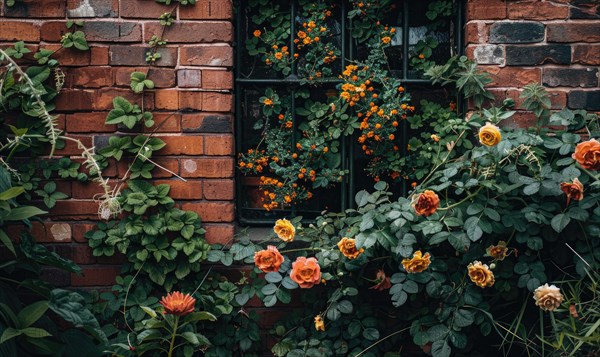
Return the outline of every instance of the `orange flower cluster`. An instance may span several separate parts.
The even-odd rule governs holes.
[[[238,166],[244,171],[250,173],[262,173],[264,169],[268,166],[269,162],[269,157],[265,155],[265,151],[263,150],[260,151],[252,149],[249,149],[246,155],[238,161]],[[272,158],[274,161],[278,160],[277,156]]]

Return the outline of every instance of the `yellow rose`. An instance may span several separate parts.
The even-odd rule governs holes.
[[[495,279],[493,273],[486,264],[483,264],[479,261],[475,261],[468,265],[468,274],[472,282],[473,282],[478,286],[482,288],[489,287],[493,286]]]
[[[342,254],[349,259],[353,259],[357,258],[360,254],[364,252],[364,250],[362,247],[359,251],[356,247],[355,243],[355,239],[344,237],[339,241],[337,245]]]
[[[493,245],[489,246],[486,250],[487,255],[491,257],[495,260],[499,260],[500,261],[504,260],[507,256],[508,249],[507,247],[507,243],[504,241],[499,241],[497,245]]]
[[[547,283],[537,288],[534,292],[534,296],[535,304],[543,310],[548,311],[552,311],[559,307],[563,300],[563,296],[560,292],[560,289],[554,285],[550,285],[550,287]]]
[[[488,122],[488,123],[479,130],[479,139],[482,144],[490,147],[495,146],[500,142],[502,138],[500,130],[498,127]]]
[[[430,258],[430,254],[425,252],[424,256],[421,251],[416,251],[411,259],[406,258],[402,260],[402,264],[405,270],[409,273],[419,273],[427,269],[430,263],[431,263]]]
[[[317,315],[316,317],[315,315],[314,321],[315,329],[318,331],[325,331],[325,325],[324,321],[321,316],[322,315]]]
[[[294,241],[295,233],[295,228],[291,222],[286,219],[280,219],[275,222],[274,231],[280,239],[286,242]]]

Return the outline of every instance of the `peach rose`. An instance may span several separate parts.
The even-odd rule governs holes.
[[[269,245],[266,250],[262,250],[255,253],[254,258],[255,265],[263,272],[277,272],[284,260],[283,256],[279,252],[277,248],[271,245]]]
[[[489,147],[496,146],[500,142],[502,138],[500,130],[498,127],[488,122],[485,126],[481,127],[479,131],[479,139],[482,144]]]
[[[507,256],[508,249],[507,247],[507,243],[504,241],[499,241],[497,245],[493,245],[489,246],[486,250],[487,255],[491,257],[495,260],[499,260],[500,261],[504,260]]]
[[[320,267],[316,258],[298,257],[294,263],[292,263],[292,269],[290,274],[290,278],[298,284],[302,288],[310,288],[314,285],[320,283],[321,279],[321,274]]]
[[[427,190],[420,194],[419,194],[416,200],[413,204],[413,207],[417,215],[421,215],[426,217],[431,215],[436,212],[440,204],[440,200],[437,194],[431,190]]]
[[[344,237],[339,241],[337,245],[342,254],[349,259],[353,259],[357,258],[360,254],[364,252],[364,250],[362,247],[359,251],[356,247],[355,243],[355,239]]]
[[[580,143],[576,146],[575,152],[572,154],[572,158],[578,162],[582,168],[586,169],[595,170],[600,170],[600,143],[595,139],[590,139],[590,140]]]
[[[376,275],[376,280],[377,284],[369,288],[372,289],[376,289],[374,290],[382,291],[390,288],[391,286],[390,278],[386,276],[385,272],[383,269],[379,269]]]
[[[424,256],[421,251],[416,251],[411,259],[406,258],[402,260],[402,264],[405,270],[409,273],[418,273],[422,272],[427,269],[431,262],[430,259],[430,254],[425,252]]]
[[[318,331],[325,331],[325,324],[323,318],[320,316],[322,315],[317,315],[316,317],[315,315],[314,321],[315,329]]]
[[[550,285],[550,287],[547,283],[537,288],[534,292],[534,296],[535,304],[543,310],[548,311],[552,311],[559,307],[563,300],[563,296],[560,292],[560,289],[554,285]]]
[[[280,239],[286,242],[294,241],[295,233],[295,228],[291,222],[286,219],[280,219],[275,222],[274,231]]]
[[[560,187],[567,197],[567,207],[569,204],[571,199],[578,200],[582,200],[584,196],[584,188],[582,183],[576,177],[572,183],[564,182],[560,184]]]
[[[495,280],[493,272],[489,268],[487,264],[483,264],[479,261],[475,261],[468,265],[468,274],[472,282],[473,282],[478,286],[482,288],[489,287],[493,286]]]

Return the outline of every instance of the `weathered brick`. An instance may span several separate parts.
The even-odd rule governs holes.
[[[228,90],[233,89],[233,73],[230,71],[219,70],[221,71],[213,70],[202,70],[202,89],[213,89]]]
[[[492,80],[490,84],[491,87],[510,87],[523,86],[534,82],[536,83],[540,83],[541,77],[541,69],[537,68],[528,69],[524,68],[511,67],[481,66],[481,70],[488,72],[491,76]]]
[[[559,42],[563,43],[574,42],[600,42],[600,22],[596,21],[581,23],[583,22],[572,23],[553,23],[547,25],[547,42]]]
[[[62,218],[71,220],[98,219],[98,203],[92,200],[81,200],[69,199],[71,200],[58,201],[54,207],[50,210],[50,214],[55,218]]]
[[[74,68],[67,71],[65,86],[67,88],[79,87],[88,88],[97,88],[110,86],[114,84],[113,77],[113,69],[109,67],[85,67],[83,68]]]
[[[120,45],[111,45],[109,51],[109,62],[111,65],[124,66],[147,66],[148,64],[145,59],[146,57],[146,52],[150,50],[144,46]],[[158,50],[158,52],[162,57],[156,61],[155,65],[161,67],[174,67],[177,63],[177,49],[172,47],[163,47]]]
[[[568,95],[568,106],[573,109],[583,109],[593,111],[600,111],[600,90],[589,91],[573,90]]]
[[[478,64],[504,64],[504,47],[497,45],[478,45],[476,46],[468,46],[467,50],[467,54],[469,58],[473,58]]]
[[[86,66],[91,63],[91,59],[92,51],[81,51],[74,48],[61,49],[61,45],[57,44],[49,44],[44,46],[44,48],[53,51],[57,51],[53,56],[61,65],[62,67],[69,66]]]
[[[518,111],[510,118],[502,122],[502,126],[512,128],[514,129],[519,128],[526,128],[533,127],[537,125],[538,121],[537,117],[531,112],[525,111]]]
[[[181,69],[177,71],[177,83],[179,87],[186,88],[202,88],[202,71],[195,69]]]
[[[230,243],[234,237],[235,229],[232,224],[207,224],[203,225],[206,230],[205,239],[211,244],[220,244],[224,245]]]
[[[234,182],[231,178],[230,180],[204,180],[203,184],[203,188],[204,198],[208,200],[233,200],[235,195],[235,187]]]
[[[155,107],[158,109],[176,110],[179,109],[179,91],[174,89],[167,89],[163,90],[157,90],[154,92],[155,98]]]
[[[39,0],[35,1],[25,1],[27,2],[17,1],[12,7],[5,7],[5,11],[4,15],[7,17],[32,18],[64,18],[66,14],[66,5],[64,0]]]
[[[233,177],[234,171],[234,162],[233,158],[199,158],[191,159],[181,159],[181,171],[180,175],[183,177],[188,177],[192,178],[196,177],[215,178],[229,178]]]
[[[483,21],[472,21],[466,24],[465,34],[467,43],[488,43],[489,34],[490,30],[490,26]]]
[[[45,267],[41,270],[40,279],[48,283],[58,287],[65,287],[71,285],[71,278],[70,280],[71,273],[61,269]]]
[[[72,234],[71,227],[69,223],[59,222],[49,222],[45,224],[46,235],[52,242],[61,243],[67,243],[71,242]]]
[[[544,68],[542,80],[545,86],[554,87],[598,87],[598,69],[594,68]]]
[[[203,113],[196,113],[192,114],[183,114],[182,119],[182,128],[184,132],[216,133],[227,133],[232,132],[232,125],[233,119],[231,115]]]
[[[201,202],[191,202],[182,204],[182,209],[195,212],[199,215],[203,222],[232,222],[234,219],[234,204],[230,202],[203,201]]]
[[[600,19],[600,3],[596,0],[571,0],[570,13],[570,19]]]
[[[204,92],[202,100],[202,110],[206,111],[217,112],[231,112],[233,109],[233,96],[230,94],[224,93],[208,92]]]
[[[526,46],[506,45],[506,64],[510,66],[519,65],[536,65],[549,63],[560,64],[571,64],[571,45],[555,45],[538,45]]]
[[[232,23],[223,21],[197,22],[179,22],[174,23],[168,28],[163,37],[168,39],[169,43],[201,43],[224,42],[232,42],[233,38],[233,30]],[[162,31],[162,26],[156,22],[144,23],[144,34],[146,42],[155,34],[160,34]]]
[[[171,188],[169,194],[170,197],[177,200],[195,200],[202,199],[203,191],[202,180],[193,180],[183,181],[179,179],[172,179],[170,180],[156,180],[155,183],[156,185],[161,184],[168,184]]]
[[[573,45],[573,63],[577,63],[585,65],[600,65],[600,45],[587,44],[585,45]]]
[[[228,45],[198,45],[192,46],[180,47],[180,64],[183,65],[208,66],[225,67],[229,67],[233,66],[233,48]]]
[[[502,0],[470,0],[467,4],[467,19],[470,20],[501,19],[507,18],[507,14],[506,3]]]
[[[57,97],[55,104],[57,110],[62,111],[90,110],[93,109],[93,100],[92,100],[94,93],[92,90],[76,90],[64,89],[61,93],[61,95]]]
[[[203,98],[207,94],[199,91],[181,91],[179,94],[179,101],[178,108],[184,110],[194,109],[195,110],[203,110],[203,105],[204,103]],[[207,110],[209,109],[204,109]]]
[[[174,86],[176,82],[175,77],[175,71],[169,68],[147,67],[120,67],[115,69],[115,82],[117,86],[124,86],[129,87],[131,82],[131,73],[138,72],[146,73],[148,78],[154,82],[155,88],[169,88]]]
[[[98,265],[99,266],[86,266],[82,268],[82,277],[75,274],[71,274],[71,286],[109,286],[115,284],[115,277],[120,274],[121,267],[114,267]]]
[[[491,25],[490,30],[489,43],[532,43],[544,41],[545,30],[544,25],[539,22],[498,22]]]
[[[203,142],[204,138],[202,136],[194,135],[187,135],[183,136],[155,136],[164,141],[167,145],[156,153],[159,155],[202,155],[204,152],[203,146]]]
[[[90,18],[117,17],[119,13],[119,0],[67,0],[67,14],[69,18]]]
[[[204,151],[205,155],[234,155],[234,139],[232,134],[221,134],[219,135],[204,135]]]
[[[541,20],[564,19],[568,18],[569,14],[569,6],[556,4],[550,1],[537,1],[533,2],[507,2],[508,8],[508,19],[529,20]]]
[[[33,23],[29,23],[16,21],[10,21],[2,20],[0,23],[0,40],[5,41],[19,41],[38,42],[40,39],[40,29],[38,25]]]
[[[66,115],[66,131],[70,133],[92,133],[113,132],[117,129],[115,125],[109,125],[105,124],[106,117],[108,113],[106,112],[80,112]]]
[[[74,262],[78,264],[85,264],[87,265],[95,263],[97,259],[93,254],[93,249],[86,244],[72,244],[72,245],[65,247],[61,253],[57,251],[60,255],[72,260]]]
[[[513,99],[515,103],[515,108],[522,108],[524,100],[520,96],[523,91],[518,89],[510,88],[512,89],[497,89],[493,88],[489,90],[495,98],[495,103],[497,105],[507,98]],[[567,106],[567,92],[563,90],[548,90],[547,92],[551,101],[551,109],[561,109]]]
[[[144,132],[169,133],[181,133],[181,114],[177,113],[167,113],[153,112],[154,117],[155,125],[149,128],[144,127],[143,130]]]
[[[104,88],[98,89],[94,95],[93,109],[98,111],[107,110],[112,110],[114,107],[113,101],[115,97],[120,96],[135,104],[141,105],[141,99],[139,94],[134,94],[131,90],[125,89],[107,87],[109,88]],[[154,108],[154,92],[146,92],[144,95],[144,110],[149,111]]]
[[[97,198],[100,194],[105,193],[103,189],[98,183],[94,182],[88,182],[84,183],[75,181],[72,184],[72,198],[77,199],[92,199]],[[116,186],[116,181],[112,180],[107,184],[112,187]]]
[[[73,224],[72,225],[72,238],[77,242],[83,243],[87,243],[89,241],[83,236],[89,231],[96,230],[97,228],[96,224],[86,223],[75,223]]]
[[[179,11],[179,17],[182,19],[197,19],[195,20],[209,19],[214,20],[219,19],[228,20],[232,18],[233,14],[232,0],[198,0],[194,6],[180,6]]]
[[[90,64],[93,65],[108,65],[109,63],[109,47],[107,46],[103,46],[95,45],[90,48]]]
[[[163,4],[152,1],[128,0],[124,1],[121,1],[120,16],[124,18],[141,18],[156,19],[164,13],[169,11],[171,7],[167,7]]]
[[[84,22],[82,31],[85,31],[87,41],[112,42],[137,42],[142,40],[142,25],[132,22],[97,21],[99,22]],[[71,30],[66,27],[64,22],[47,22],[42,25],[41,29],[42,39],[46,41],[55,42],[60,41],[63,35]]]

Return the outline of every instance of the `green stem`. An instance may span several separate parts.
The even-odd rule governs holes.
[[[470,194],[464,198],[460,201],[451,205],[442,208],[438,208],[438,211],[443,211],[448,210],[457,206],[465,202],[471,198],[474,197],[481,191],[482,187],[479,187],[475,192]]]
[[[319,248],[298,248],[296,249],[292,249],[288,250],[280,251],[280,253],[287,253],[301,251],[320,251],[325,250],[327,249]]]
[[[170,345],[168,353],[168,357],[172,357],[175,345],[175,338],[176,338],[179,321],[179,316],[176,316],[175,318],[175,322],[173,328],[172,335],[170,343]]]

